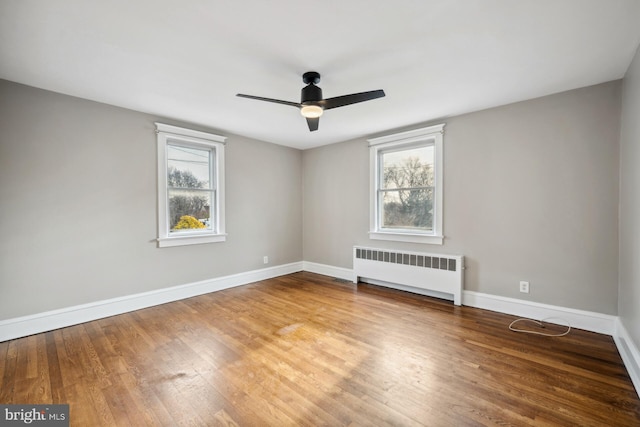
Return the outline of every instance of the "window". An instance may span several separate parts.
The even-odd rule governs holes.
[[[156,122],[158,151],[158,246],[163,247],[226,241],[224,215],[224,147],[225,137],[164,124]]]
[[[444,124],[428,127],[368,140],[370,149],[370,239],[401,241],[418,243],[442,244],[443,182],[443,134]]]

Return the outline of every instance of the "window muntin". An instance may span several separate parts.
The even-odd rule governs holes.
[[[226,241],[224,206],[224,147],[225,137],[164,124],[156,123],[158,131],[158,241],[159,247],[217,242]]]
[[[443,124],[368,140],[370,149],[370,238],[374,239],[435,244],[442,244],[443,204]]]

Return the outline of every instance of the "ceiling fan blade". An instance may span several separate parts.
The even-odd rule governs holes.
[[[306,118],[307,123],[310,131],[314,131],[318,130],[319,122],[319,117],[315,117],[317,118]]]
[[[371,91],[329,98],[318,103],[326,110],[339,107],[366,101],[386,96],[383,90],[375,90]]]
[[[299,103],[269,98],[255,96],[251,95],[242,94],[238,94],[235,96],[251,99],[276,103],[292,106],[299,108],[301,108],[301,104]]]

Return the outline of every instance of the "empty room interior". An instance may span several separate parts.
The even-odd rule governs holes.
[[[42,416],[75,426],[167,425],[586,426],[640,426],[640,3],[636,0],[477,0],[277,2],[167,1],[0,0],[0,425],[38,424]]]

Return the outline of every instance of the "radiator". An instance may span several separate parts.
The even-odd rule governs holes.
[[[449,294],[453,296],[454,305],[461,305],[463,284],[464,257],[455,255],[445,255],[371,248],[355,246],[353,252],[354,283],[357,283],[360,277],[401,285]]]

